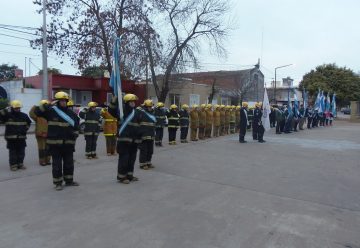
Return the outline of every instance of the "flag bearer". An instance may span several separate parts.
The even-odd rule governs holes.
[[[176,145],[176,133],[179,126],[179,120],[178,109],[177,105],[173,104],[170,106],[170,110],[167,113],[168,123],[169,141],[169,145]]]
[[[166,122],[166,113],[164,109],[164,105],[162,102],[158,102],[155,109],[154,114],[156,118],[155,135],[155,145],[161,147],[162,145],[163,136],[163,132]]]
[[[7,142],[7,149],[9,149],[9,162],[11,171],[15,171],[19,169],[25,170],[26,168],[24,165],[25,152],[26,142],[26,135],[31,123],[30,119],[25,113],[21,112],[22,103],[18,100],[14,100],[10,102],[10,106],[0,111],[0,123],[5,123],[5,139]]]
[[[82,110],[79,114],[80,118],[84,119],[85,123],[84,134],[86,142],[86,147],[85,151],[87,159],[96,159],[98,158],[96,154],[97,141],[100,130],[100,124],[101,126],[100,119],[100,114],[96,111],[96,107],[99,105],[95,102],[89,102],[88,104],[88,108]]]
[[[146,170],[154,168],[151,161],[153,153],[154,148],[155,126],[156,122],[156,118],[153,114],[154,110],[153,109],[153,101],[149,99],[146,99],[143,104],[142,107],[138,107],[140,123],[139,134],[140,139],[141,137],[141,142],[139,145],[140,154],[139,157],[140,168]]]
[[[116,117],[110,114],[107,108],[103,108],[100,113],[103,119],[104,119],[103,126],[103,135],[105,136],[106,142],[106,146],[107,154],[108,156],[115,155],[116,149],[116,138],[118,127],[118,122]]]
[[[38,116],[35,114],[35,110],[37,106],[33,106],[30,111],[29,113],[30,117],[34,120],[36,126],[35,127],[35,134],[38,146],[39,164],[42,166],[51,165],[51,157],[49,153],[47,144],[46,143],[46,139],[48,130],[48,126],[47,121],[45,118]],[[49,104],[49,100],[41,100],[39,105],[48,104]]]
[[[198,141],[197,136],[199,125],[199,116],[198,105],[194,104],[190,112],[190,122],[191,134],[191,138],[190,136],[191,141]]]
[[[67,93],[63,92],[57,92],[55,95],[55,100],[52,107],[50,104],[44,103],[35,109],[35,114],[45,118],[48,122],[48,127],[47,144],[49,148],[49,151],[52,157],[52,169],[53,181],[56,190],[63,190],[63,180],[66,186],[79,186],[79,184],[73,180],[74,168],[74,163],[73,154],[75,150],[75,141],[79,134],[79,118],[72,110],[68,109],[67,104],[69,97]]]
[[[187,104],[183,104],[180,111],[179,110],[180,122],[180,137],[181,143],[188,143],[187,138],[189,126],[189,115],[188,111],[189,107]]]

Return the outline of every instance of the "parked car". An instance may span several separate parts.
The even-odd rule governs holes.
[[[80,121],[80,125],[79,129],[80,133],[84,133],[85,124],[85,120],[81,118],[80,117],[79,115]],[[105,120],[101,117],[100,120],[101,125],[100,127],[100,131],[103,131],[103,125]],[[88,108],[86,107],[81,107],[79,108],[78,108],[76,112],[77,112],[78,116],[79,114],[83,109]],[[96,107],[96,113],[97,111],[100,115],[100,112],[102,108],[100,107]]]
[[[350,115],[351,113],[351,109],[349,108],[344,108],[342,112],[347,115]]]

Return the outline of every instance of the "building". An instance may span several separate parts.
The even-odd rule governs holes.
[[[165,104],[167,106],[174,104],[180,105],[185,103],[190,105],[197,104],[208,103],[210,95],[213,95],[212,102],[214,104],[237,105],[242,101],[254,102],[263,100],[264,86],[264,75],[260,70],[258,64],[255,67],[247,70],[227,71],[218,71],[191,73],[173,74],[170,80],[170,89]],[[147,90],[149,98],[157,101],[154,86],[149,83]],[[158,79],[159,88],[161,88],[163,76],[159,76]]]
[[[290,101],[294,102],[295,98],[295,94],[296,94],[298,101],[303,102],[303,95],[302,91],[298,88],[293,86],[293,84],[294,80],[289,77],[285,78],[284,77],[282,83],[280,86],[277,82],[276,93],[276,102],[275,99],[274,95],[275,93],[275,89],[272,83],[272,87],[268,87],[267,90],[269,101],[280,105],[287,104],[288,102],[288,96],[290,96]]]

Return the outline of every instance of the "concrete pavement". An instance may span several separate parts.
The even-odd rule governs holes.
[[[75,178],[82,184],[77,188],[67,188],[61,192],[55,192],[51,186],[51,167],[42,167],[28,164],[29,170],[13,173],[8,172],[6,149],[1,145],[0,190],[0,247],[121,247],[172,248],[193,247],[197,248],[234,247],[302,247],[348,247],[360,248],[360,156],[360,126],[339,120],[334,127],[311,130],[285,135],[265,134],[266,144],[250,141],[250,133],[246,137],[249,143],[239,145],[237,135],[229,136],[193,143],[156,149],[153,162],[156,168],[150,171],[140,171],[137,164],[135,173],[141,181],[127,185],[116,184],[116,157],[103,156],[97,161],[83,159],[83,142],[78,142],[77,146]],[[34,139],[30,137],[28,150],[34,148]],[[34,154],[27,157],[28,163],[36,159]],[[104,146],[100,145],[100,154],[104,154]]]

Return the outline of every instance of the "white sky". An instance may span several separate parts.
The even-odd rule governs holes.
[[[258,58],[262,58],[262,70],[265,75],[265,80],[268,84],[274,77],[274,67],[290,64],[295,64],[290,67],[279,69],[277,75],[278,79],[289,76],[295,79],[296,83],[301,79],[303,75],[318,65],[325,63],[333,63],[350,68],[356,72],[360,72],[360,31],[359,27],[360,21],[360,0],[238,0],[234,0],[232,8],[235,21],[235,28],[230,34],[226,46],[229,57],[225,60],[208,56],[207,51],[203,51],[202,70],[231,70],[247,68],[257,63]],[[0,63],[12,63],[24,69],[25,57],[31,57],[34,65],[31,65],[31,74],[35,74],[42,66],[40,51],[30,49],[27,41],[3,36],[1,34],[6,34],[24,37],[30,37],[24,34],[18,34],[4,29],[0,29]],[[2,4],[0,19],[0,24],[40,27],[42,20],[41,15],[36,13],[36,6],[32,5],[32,0],[15,0],[9,1],[1,0]],[[72,74],[77,73],[77,69],[72,67],[69,61],[57,59],[55,55],[49,53],[49,67],[55,67],[61,69],[63,73]],[[28,47],[9,46],[5,44],[19,45]]]

